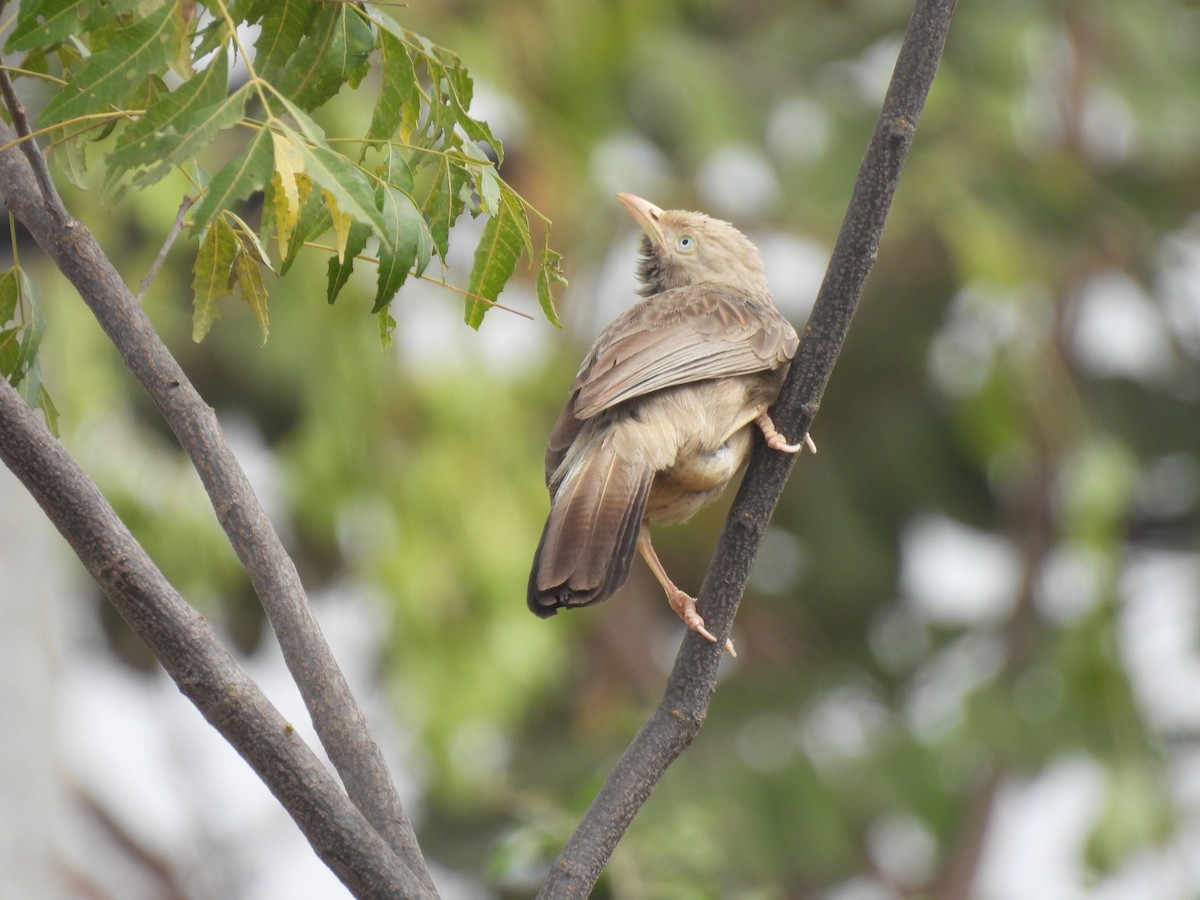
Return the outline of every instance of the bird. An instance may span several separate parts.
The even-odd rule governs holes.
[[[591,605],[607,599],[627,580],[635,552],[640,553],[666,594],[670,606],[688,628],[715,642],[692,598],[671,580],[653,548],[649,524],[683,522],[716,499],[748,459],[755,429],[772,449],[788,453],[817,449],[807,433],[801,443],[788,443],[769,415],[799,342],[795,329],[776,306],[758,249],[732,224],[695,211],[664,210],[634,194],[618,193],[616,197],[643,231],[637,270],[641,298],[603,329],[584,358],[569,391],[569,399],[553,427],[545,456],[545,477],[552,505],[534,556],[528,584],[527,605],[540,618],[555,615],[559,609]],[[723,647],[736,657],[731,641]]]

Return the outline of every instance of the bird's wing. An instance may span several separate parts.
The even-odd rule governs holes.
[[[713,285],[699,284],[676,289],[647,298],[621,315],[602,333],[583,362],[572,388],[574,417],[583,421],[618,403],[662,389],[703,380],[740,375],[776,368],[791,359],[799,342],[795,330],[769,300]]]

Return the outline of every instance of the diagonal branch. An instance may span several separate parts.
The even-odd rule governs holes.
[[[382,755],[312,613],[295,566],[258,501],[219,424],[214,410],[200,397],[89,230],[73,217],[60,223],[50,211],[58,197],[44,201],[34,172],[24,154],[13,148],[0,153],[0,198],[64,275],[72,282],[120,353],[125,364],[153,400],[197,470],[219,520],[260,598],[320,739],[353,802],[384,839],[419,876],[428,894],[436,892]],[[0,121],[0,146],[14,139],[12,129]]]
[[[102,495],[6,379],[0,378],[0,458],[22,481],[120,613],[149,648],[181,690],[254,769],[300,827],[315,851],[357,897],[429,897],[421,880],[355,808],[329,772],[226,649],[206,620],[172,588]]]
[[[627,828],[671,763],[689,745],[704,720],[715,687],[718,665],[759,544],[796,457],[769,451],[759,443],[732,506],[698,596],[701,612],[717,641],[713,644],[690,631],[685,638],[659,705],[617,763],[550,872],[538,898],[586,898]],[[866,151],[828,269],[790,371],[771,416],[791,441],[802,439],[816,413],[873,263],[885,220],[914,131],[940,59],[956,0],[918,0],[904,39],[877,125]]]

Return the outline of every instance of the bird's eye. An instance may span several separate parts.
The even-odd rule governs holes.
[[[682,234],[677,239],[677,245],[680,250],[686,251],[690,251],[694,249],[696,245],[695,238],[689,234]]]

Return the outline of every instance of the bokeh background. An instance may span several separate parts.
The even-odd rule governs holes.
[[[961,3],[856,322],[813,427],[821,453],[800,459],[761,551],[708,720],[618,847],[596,897],[1163,899],[1200,896],[1200,405],[1200,5],[1182,0]],[[560,293],[561,332],[538,318],[531,282],[515,280],[500,299],[535,319],[492,311],[478,334],[464,327],[457,294],[414,282],[395,300],[396,346],[384,354],[369,310],[372,272],[327,307],[322,253],[300,261],[272,294],[270,341],[232,304],[202,345],[190,342],[190,245],[177,245],[146,299],[147,310],[223,422],[301,569],[321,619],[368,707],[447,898],[529,897],[607,771],[659,696],[682,630],[640,562],[625,589],[603,606],[539,621],[524,608],[527,571],[548,504],[541,478],[544,441],[587,343],[634,295],[635,228],[612,197],[618,189],[732,220],[761,246],[780,305],[799,325],[810,308],[908,19],[909,1],[449,0],[393,10],[400,21],[460,54],[476,78],[476,107],[507,147],[503,176],[552,220],[571,286]],[[271,798],[170,685],[83,576],[7,472],[0,481],[0,601],[1,855],[13,881],[68,896],[230,898],[342,896]],[[228,637],[299,727],[306,726],[256,602],[189,467],[80,302],[44,264],[37,275],[50,327],[41,360],[66,443],[175,583]],[[185,186],[171,180],[107,207],[100,192],[69,189],[68,202],[136,285],[171,224]],[[685,588],[699,586],[726,504],[655,537],[665,563]],[[369,118],[371,79],[319,111],[330,134]],[[447,280],[464,284],[478,221],[457,228]]]

